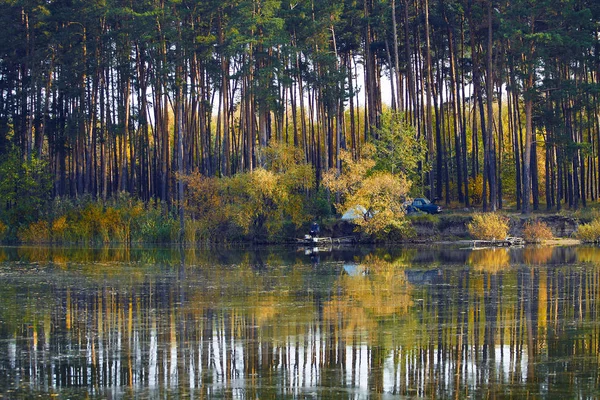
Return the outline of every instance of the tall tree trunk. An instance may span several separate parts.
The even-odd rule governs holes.
[[[530,211],[531,185],[531,160],[532,138],[533,100],[530,91],[533,87],[534,78],[531,71],[526,81],[525,104],[526,130],[525,135],[526,136],[524,148],[523,171],[523,196],[522,213],[527,215]]]
[[[413,70],[411,66],[411,55],[410,40],[409,15],[409,0],[403,0],[404,8],[404,47],[406,60],[408,84],[409,103],[412,103],[411,121],[412,125],[415,125],[417,120],[417,112],[418,112],[416,91],[415,86],[415,79],[413,74]]]
[[[449,50],[450,70],[451,96],[453,116],[452,117],[454,133],[456,171],[458,198],[458,202],[465,203],[465,198],[463,188],[462,148],[461,137],[461,114],[459,110],[459,98],[460,94],[456,66],[454,44],[454,38],[451,26],[445,12],[445,8],[443,8],[444,12],[444,18],[446,22]]]
[[[428,158],[434,158],[434,152],[433,127],[432,121],[431,103],[433,80],[431,61],[431,50],[429,20],[429,4],[428,0],[424,0],[425,24],[426,58],[426,75],[425,79],[426,85],[426,103],[425,107],[426,119],[426,138],[428,145]],[[436,178],[433,167],[429,173],[429,189],[430,197],[433,197],[435,192],[435,187],[434,183]]]
[[[396,96],[398,109],[401,113],[404,109],[402,90],[402,79],[400,71],[399,62],[399,52],[398,35],[396,15],[396,0],[391,0],[392,18],[392,25],[394,45],[394,75],[396,82]]]
[[[488,124],[486,140],[487,145],[483,153],[487,156],[487,166],[490,194],[490,207],[493,212],[497,210],[497,194],[496,171],[495,143],[493,131],[493,70],[492,66],[493,54],[493,39],[492,16],[492,2],[488,1],[488,28],[487,59],[487,119]]]

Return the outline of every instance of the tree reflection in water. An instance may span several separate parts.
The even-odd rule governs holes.
[[[600,250],[593,248],[538,248],[486,250],[406,250],[357,253],[340,251],[321,255],[317,265],[309,258],[289,251],[208,253],[196,251],[105,249],[97,250],[0,248],[0,391],[11,397],[27,397],[52,392],[73,397],[161,397],[165,395],[204,397],[255,398],[308,397],[357,399],[387,394],[426,397],[556,397],[594,397],[599,388],[600,328],[598,314],[600,302]]]

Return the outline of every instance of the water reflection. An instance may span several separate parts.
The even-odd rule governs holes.
[[[0,252],[0,391],[11,397],[30,397],[36,394],[57,393],[66,397],[185,397],[264,398],[307,397],[360,399],[395,394],[413,397],[566,397],[594,398],[599,388],[600,328],[598,321],[600,268],[599,248],[543,248],[463,250],[457,249],[336,250],[319,254],[319,259],[290,249],[209,252],[160,249],[56,249],[4,248]]]

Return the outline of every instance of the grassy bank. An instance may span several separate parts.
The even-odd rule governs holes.
[[[14,227],[0,224],[0,240],[5,242],[65,244],[156,243],[182,243],[189,245],[240,243],[294,243],[296,237],[301,237],[308,232],[312,218],[301,221],[284,220],[275,224],[263,223],[261,228],[240,224],[240,219],[230,218],[223,214],[207,219],[186,212],[183,232],[180,231],[179,219],[175,209],[159,203],[147,203],[124,196],[109,202],[82,200],[76,202],[68,200],[55,200],[48,211],[35,221]],[[406,218],[409,228],[398,232],[390,230],[383,235],[374,236],[361,231],[359,226],[341,220],[335,216],[319,218],[323,236],[342,236],[355,235],[360,242],[404,243],[413,241],[427,242],[469,239],[474,237],[468,228],[478,213],[452,210],[439,215],[422,215]],[[574,238],[581,222],[577,216],[560,214],[542,214],[525,217],[517,213],[505,213],[510,235],[519,236],[527,235],[532,226],[547,226],[554,238]]]
[[[121,196],[116,199],[105,202],[89,199],[71,200],[57,199],[37,218],[31,221],[23,220],[11,225],[0,222],[0,241],[7,243],[87,244],[134,243],[182,243],[189,245],[237,243],[281,243],[294,242],[296,237],[301,237],[307,232],[312,221],[311,215],[303,221],[281,220],[274,223],[260,215],[254,220],[251,215],[245,218],[229,216],[225,210],[217,208],[205,214],[186,210],[183,232],[180,228],[179,216],[176,207],[154,202],[145,203],[127,196]],[[324,233],[332,236],[338,228],[335,219],[320,218]]]

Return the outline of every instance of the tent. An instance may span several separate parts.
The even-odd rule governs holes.
[[[367,212],[366,208],[360,205],[355,205],[357,206],[352,207],[345,212],[342,216],[341,219],[347,221],[355,221],[353,220],[364,218],[365,214],[367,214]]]

